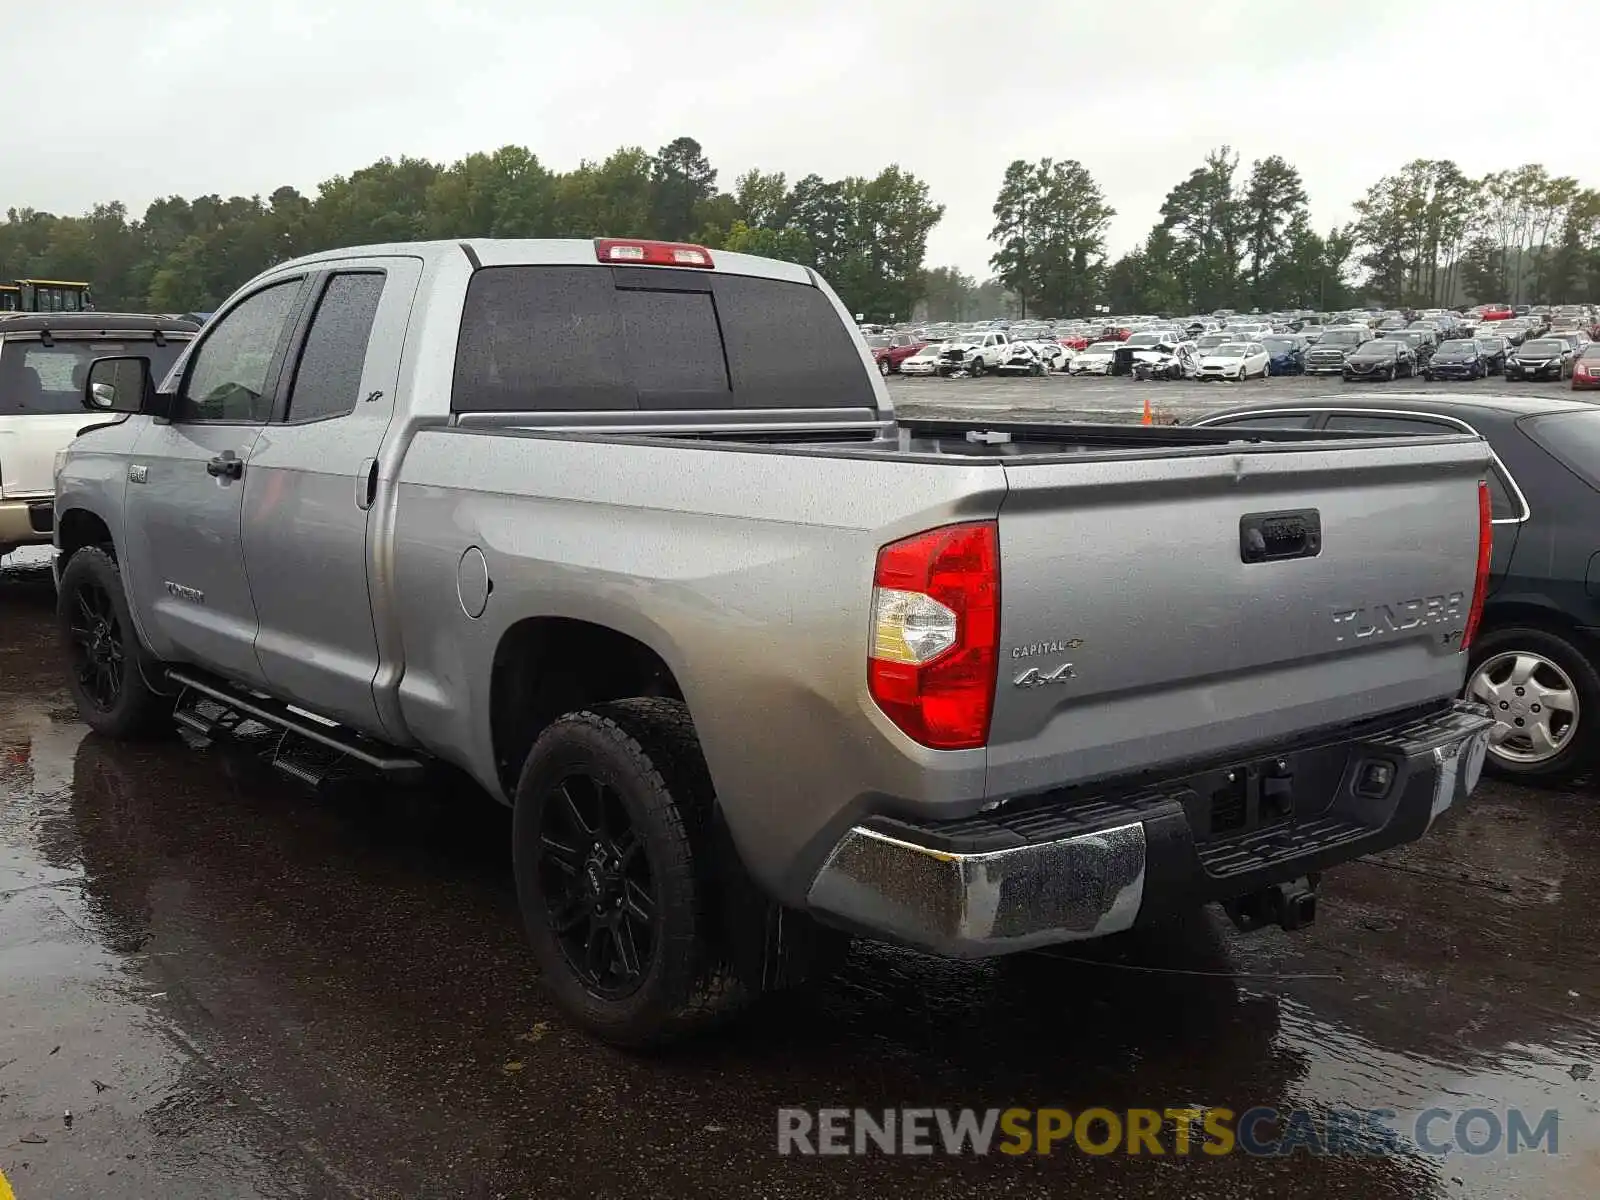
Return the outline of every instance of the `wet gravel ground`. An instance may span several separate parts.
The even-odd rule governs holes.
[[[506,815],[481,796],[352,789],[321,795],[278,777],[246,747],[111,744],[88,734],[69,708],[53,641],[51,582],[36,553],[0,565],[0,1168],[21,1200],[230,1200],[237,1197],[325,1197],[832,1196],[1425,1197],[1591,1197],[1600,1193],[1600,801],[1592,784],[1551,792],[1490,783],[1417,846],[1330,872],[1316,926],[1241,936],[1217,914],[1066,955],[961,965],[859,943],[837,977],[765,1005],[725,1034],[652,1058],[602,1048],[567,1027],[541,994],[516,920]],[[1194,1157],[780,1158],[774,1150],[778,1106],[1225,1107],[1558,1108],[1559,1155],[1309,1158]],[[1036,411],[1111,405],[1139,394],[1131,383],[1051,381],[895,381],[897,398],[1008,406],[1024,393]],[[1237,389],[1165,386],[1176,397],[1243,394]],[[1286,379],[1253,390],[1310,394],[1313,384]]]

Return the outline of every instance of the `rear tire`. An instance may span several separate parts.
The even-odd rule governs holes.
[[[645,1047],[663,1044],[734,1014],[750,997],[715,945],[711,825],[714,792],[687,709],[680,702],[640,697],[567,714],[545,729],[528,755],[517,787],[514,810],[514,869],[522,915],[545,985],[565,1013],[595,1036],[619,1046]]]
[[[879,372],[881,376],[888,377],[891,373],[891,367],[887,359],[878,359]]]
[[[69,667],[68,686],[81,718],[91,729],[107,737],[128,741],[172,732],[173,698],[160,695],[148,685],[143,667],[150,657],[138,641],[116,559],[102,547],[87,547],[74,553],[63,570],[57,597],[57,620]]]
[[[1600,675],[1587,650],[1568,635],[1530,626],[1512,626],[1491,631],[1478,639],[1472,648],[1465,698],[1487,703],[1499,722],[1504,739],[1491,746],[1484,768],[1503,778],[1544,783],[1559,783],[1591,767],[1600,748],[1594,725],[1600,718]],[[1543,754],[1528,732],[1537,721],[1549,728],[1557,716],[1560,721],[1553,726],[1558,750]],[[1512,676],[1522,664],[1519,659],[1535,662],[1535,670],[1523,685],[1525,694],[1517,697]],[[1538,701],[1568,692],[1571,712]],[[1495,694],[1496,683],[1510,694]],[[1523,711],[1500,705],[1525,706]],[[1530,711],[1537,703],[1541,712]]]

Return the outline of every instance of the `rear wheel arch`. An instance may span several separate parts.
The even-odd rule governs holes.
[[[532,617],[516,623],[504,632],[496,649],[492,665],[490,719],[496,773],[505,796],[514,794],[527,755],[543,730],[564,714],[638,696],[684,701],[682,690],[672,669],[657,651],[635,637],[605,625],[566,617]]]

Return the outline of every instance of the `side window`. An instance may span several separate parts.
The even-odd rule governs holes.
[[[328,280],[317,306],[295,371],[286,414],[287,422],[309,422],[346,415],[356,407],[370,337],[385,280],[382,273],[335,274]]]
[[[174,420],[186,422],[266,422],[272,401],[267,391],[269,370],[281,342],[302,283],[297,279],[273,285],[251,296],[221,318],[197,348],[188,365],[185,382],[175,407]]]
[[[1394,434],[1436,434],[1455,431],[1459,428],[1445,423],[1421,419],[1368,414],[1335,414],[1329,418],[1325,428],[1331,431],[1343,431],[1362,432],[1387,435]]]
[[[1207,428],[1278,430],[1309,430],[1312,426],[1313,415],[1304,413],[1246,416],[1206,423]]]

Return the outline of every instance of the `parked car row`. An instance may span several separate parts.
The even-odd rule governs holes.
[[[995,320],[961,325],[929,325],[897,327],[862,326],[882,373],[890,375],[931,344],[968,344],[999,331],[1011,342],[1058,345],[1068,353],[1068,371],[1077,374],[1128,374],[1132,365],[1114,357],[1118,345],[1149,346],[1154,338],[1185,346],[1197,357],[1225,343],[1259,342],[1268,350],[1270,375],[1311,373],[1344,374],[1344,359],[1365,341],[1379,338],[1404,342],[1411,348],[1415,373],[1427,379],[1430,359],[1444,342],[1481,341],[1484,370],[1499,373],[1511,351],[1529,339],[1550,336],[1578,339],[1600,337],[1600,312],[1588,304],[1541,309],[1485,305],[1467,309],[1351,310],[1339,313],[1290,312],[1241,314],[1225,311],[1179,318],[1144,316],[1046,321]],[[1173,374],[1171,363],[1155,368],[1158,374]],[[920,363],[911,373],[938,373]],[[1179,371],[1192,378],[1196,371],[1179,366]],[[1453,366],[1446,374],[1455,379],[1461,372]],[[1405,375],[1404,366],[1396,364],[1397,375]],[[981,370],[996,369],[986,360]]]

